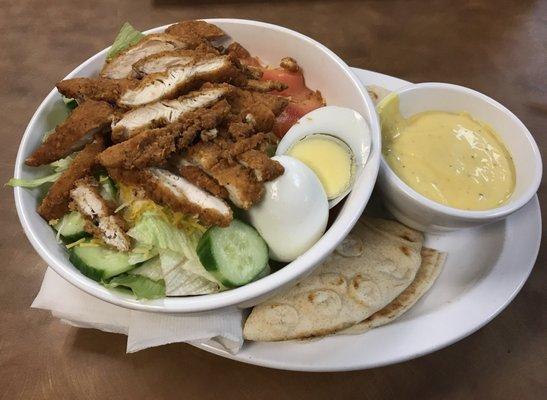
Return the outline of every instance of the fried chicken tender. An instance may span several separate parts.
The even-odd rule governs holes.
[[[131,242],[125,231],[125,224],[123,219],[115,214],[112,206],[100,195],[98,182],[91,176],[76,181],[70,193],[72,200],[71,207],[80,212],[84,217],[86,221],[84,229],[95,237],[101,239],[108,245],[120,251],[129,251]]]
[[[256,178],[259,182],[270,181],[280,176],[284,173],[284,167],[278,162],[270,158],[264,153],[258,150],[250,149],[240,154],[235,158],[244,166],[252,170]]]
[[[189,37],[194,38],[200,38],[208,40],[213,40],[225,36],[225,33],[218,27],[201,20],[187,20],[172,25],[167,28],[165,32],[171,35],[185,39]]]
[[[163,205],[169,206],[173,210],[196,216],[206,225],[228,226],[233,218],[232,210],[224,201],[210,194],[194,185],[184,178],[174,174],[166,170],[158,168],[147,168],[138,170],[108,169],[109,175],[118,181],[130,186],[136,186],[142,188],[150,199]]]
[[[228,199],[229,195],[226,189],[219,184],[216,180],[208,175],[199,168],[195,166],[191,165],[176,165],[175,167],[178,174],[193,184],[208,192],[217,197],[224,199]]]
[[[105,147],[105,139],[99,135],[95,137],[94,141],[85,146],[83,150],[79,152],[72,163],[69,167],[52,186],[38,208],[38,213],[47,221],[60,218],[69,211],[70,191],[77,180],[89,175],[93,168],[97,163],[97,156]]]
[[[38,166],[50,163],[66,156],[82,147],[91,141],[96,133],[102,133],[107,130],[113,118],[113,112],[112,108],[108,103],[89,100],[77,107],[64,122],[57,126],[54,132],[47,137],[47,138],[34,153],[25,160],[25,163],[30,166]]]
[[[226,116],[230,107],[226,101],[222,100],[207,109],[199,109],[189,113],[179,121],[170,124],[163,128],[147,130],[140,133],[123,142],[113,145],[100,154],[98,158],[100,163],[107,168],[117,168],[134,169],[149,166],[159,166],[165,163],[168,157],[177,151],[187,147],[201,131],[215,128]]]
[[[137,85],[138,81],[127,79],[93,78],[73,78],[60,81],[56,86],[59,92],[66,97],[76,99],[79,103],[89,99],[100,101],[105,101],[114,104],[125,91]]]

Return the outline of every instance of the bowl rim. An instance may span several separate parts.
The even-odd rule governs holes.
[[[62,260],[51,254],[46,246],[47,239],[42,239],[34,232],[32,220],[36,213],[35,209],[28,209],[23,206],[23,188],[17,187],[13,190],[18,216],[28,239],[33,247],[52,269],[66,280],[85,292],[97,298],[122,307],[135,310],[165,313],[185,313],[204,312],[240,304],[262,297],[310,271],[328,256],[350,231],[361,215],[370,197],[378,175],[381,156],[381,137],[379,121],[374,105],[364,86],[343,60],[328,48],[315,40],[293,30],[273,24],[252,20],[225,18],[203,20],[212,23],[221,23],[257,26],[297,37],[315,47],[334,61],[359,92],[361,99],[369,111],[370,117],[368,121],[372,138],[371,153],[367,162],[374,178],[366,180],[361,176],[354,186],[354,203],[352,208],[340,213],[335,221],[314,246],[290,264],[270,275],[249,284],[223,292],[199,296],[181,297],[172,297],[150,301],[140,300],[111,291],[81,274],[68,260]],[[58,93],[54,87],[37,108],[27,126],[20,143],[14,168],[14,177],[21,177],[24,160],[23,153],[27,148],[35,123],[46,107]],[[64,79],[75,77],[86,67],[105,55],[109,46],[84,61],[68,74]],[[170,24],[146,30],[145,34],[163,32]]]
[[[487,210],[474,211],[455,208],[438,203],[426,197],[408,185],[394,172],[382,153],[381,160],[381,169],[396,186],[409,197],[423,206],[443,215],[455,218],[476,221],[483,221],[502,218],[518,210],[528,203],[538,190],[542,177],[542,161],[538,146],[528,129],[517,116],[499,102],[484,94],[472,89],[462,86],[448,83],[436,82],[425,82],[405,86],[391,93],[379,103],[377,107],[381,105],[384,101],[388,101],[391,96],[411,92],[419,92],[423,90],[432,88],[458,92],[474,97],[492,106],[515,122],[520,129],[517,134],[522,134],[530,144],[534,161],[533,169],[535,176],[532,182],[519,196],[502,206]],[[504,143],[510,151],[511,147]]]

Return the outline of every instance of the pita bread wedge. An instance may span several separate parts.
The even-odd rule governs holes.
[[[422,262],[413,282],[394,300],[384,308],[370,316],[365,320],[350,327],[335,333],[338,334],[358,334],[363,333],[371,329],[390,323],[402,315],[412,307],[431,287],[439,275],[446,260],[446,254],[433,249],[423,248],[421,252]]]
[[[257,306],[253,309],[244,326],[244,336],[247,340],[262,341],[274,341],[305,338],[329,334],[349,327],[364,320],[389,304],[411,284],[421,263],[422,234],[394,222],[378,219],[362,218],[342,245],[311,275],[286,292],[276,296]]]

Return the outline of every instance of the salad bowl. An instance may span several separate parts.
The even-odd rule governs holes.
[[[110,290],[81,274],[72,264],[64,247],[59,244],[51,227],[35,211],[40,198],[38,191],[31,191],[16,187],[14,193],[17,211],[24,230],[32,245],[48,265],[69,282],[89,294],[118,306],[138,310],[169,313],[180,312],[187,313],[208,311],[230,306],[245,308],[255,305],[313,271],[316,266],[331,253],[350,231],[362,213],[369,199],[377,177],[381,155],[380,127],[374,106],[364,87],[345,63],[329,49],[312,39],[294,31],[282,27],[261,22],[235,19],[211,19],[207,21],[220,27],[231,39],[240,43],[265,64],[274,65],[282,58],[288,56],[294,57],[305,72],[306,81],[309,86],[319,89],[329,105],[334,105],[353,109],[364,117],[370,129],[371,139],[370,155],[366,165],[356,179],[352,190],[341,207],[337,216],[323,236],[307,251],[295,260],[272,274],[243,286],[219,293],[189,297],[170,297],[154,300],[138,300],[127,294]],[[43,133],[55,127],[55,115],[63,106],[63,100],[57,90],[53,89],[40,105],[26,128],[18,151],[14,174],[15,178],[34,178],[39,170],[27,168],[24,161],[39,144]],[[96,76],[103,65],[108,48],[88,59],[69,74],[67,78]],[[163,32],[166,26],[144,32],[148,34]],[[289,230],[287,240],[291,239]]]

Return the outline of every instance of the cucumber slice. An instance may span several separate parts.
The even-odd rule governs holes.
[[[238,220],[234,220],[227,228],[213,227],[207,230],[200,240],[197,247],[197,253],[203,266],[219,280],[223,285],[232,287],[245,285],[260,275],[267,266],[268,262],[268,248],[266,243],[254,228]]]
[[[102,246],[87,246],[85,242],[74,247],[69,250],[69,259],[77,269],[78,269],[86,276],[99,282],[128,271],[136,267],[135,265],[131,265],[128,260],[129,254],[106,248]]]
[[[70,243],[90,235],[84,230],[84,227],[86,222],[80,213],[76,211],[72,211],[71,213],[65,214],[59,222],[53,226],[57,231],[65,243]]]

